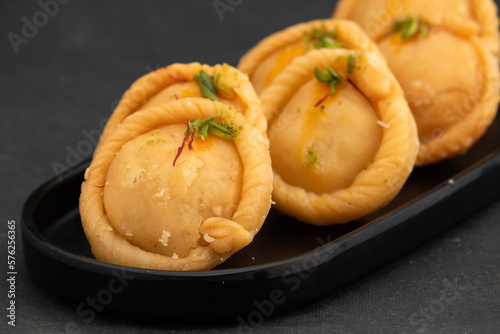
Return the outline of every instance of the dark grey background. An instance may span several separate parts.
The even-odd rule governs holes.
[[[135,79],[153,69],[175,62],[197,61],[210,64],[225,62],[235,66],[240,56],[264,36],[298,22],[329,17],[334,9],[335,0],[302,1],[221,0],[234,5],[220,17],[212,0],[166,1],[97,1],[67,0],[44,19],[41,4],[36,1],[0,1],[0,81],[1,139],[0,168],[1,172],[0,241],[0,333],[237,333],[238,327],[231,324],[211,325],[183,325],[155,324],[119,319],[100,314],[90,323],[86,323],[76,314],[75,306],[59,298],[35,283],[34,275],[24,266],[19,218],[23,202],[38,185],[57,174],[53,166],[72,165],[87,156],[81,143],[87,140],[85,133],[99,130],[123,92]],[[345,289],[318,302],[291,313],[267,319],[251,331],[260,333],[500,333],[500,200],[459,223],[456,227],[404,257]],[[6,242],[6,225],[8,220],[16,220],[17,226],[16,328],[7,325]],[[32,23],[35,16],[41,26],[15,51],[8,39],[8,33],[23,34],[24,17]],[[68,160],[68,152],[78,149],[80,153]]]

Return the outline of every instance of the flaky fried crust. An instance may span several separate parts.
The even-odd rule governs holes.
[[[382,0],[378,1],[340,0],[334,12],[333,17],[339,19],[351,19],[357,22],[364,31],[376,42],[380,42],[392,32],[394,20],[403,19],[409,16],[420,17],[434,27],[438,28],[466,41],[473,47],[481,63],[480,74],[478,78],[469,74],[472,80],[476,80],[477,89],[471,92],[470,100],[463,109],[467,109],[467,113],[462,113],[460,120],[447,130],[435,129],[436,136],[430,140],[421,140],[420,149],[416,163],[417,166],[429,165],[467,152],[484,134],[496,116],[499,98],[499,79],[498,59],[500,44],[498,10],[494,0],[464,0],[467,9],[450,6],[435,12],[431,11],[426,5],[438,3],[429,0],[405,1]],[[442,117],[446,117],[447,110],[442,110]],[[359,6],[364,6],[363,12],[358,12]],[[363,18],[358,17],[358,13],[363,13]],[[457,73],[463,70],[457,68]]]
[[[80,199],[80,212],[85,233],[97,260],[109,263],[133,267],[163,270],[207,270],[223,262],[233,253],[249,244],[264,222],[271,205],[272,174],[268,142],[267,138],[240,113],[221,103],[199,98],[184,98],[136,112],[124,119],[116,129],[109,134],[86,172]],[[103,199],[103,188],[106,183],[106,175],[111,163],[124,144],[136,137],[168,124],[186,124],[186,119],[203,119],[219,113],[225,119],[234,123],[239,128],[237,137],[233,141],[243,166],[241,197],[232,219],[214,217],[204,220],[199,229],[199,243],[184,257],[162,255],[149,252],[131,244],[114,230],[107,217]]]
[[[156,95],[166,88],[177,83],[193,82],[193,77],[203,69],[208,75],[213,76],[219,73],[224,73],[228,78],[226,87],[227,91],[222,93],[226,104],[236,107],[236,99],[245,106],[240,111],[249,121],[253,125],[265,134],[267,124],[262,116],[259,100],[247,76],[242,73],[235,68],[226,64],[210,66],[205,64],[195,63],[184,64],[180,63],[175,63],[151,72],[137,79],[124,94],[109,119],[105,127],[96,151],[100,149],[101,144],[106,141],[110,134],[124,121],[126,117],[143,108],[145,104]],[[193,97],[200,97],[199,93]]]
[[[450,27],[461,35],[467,37],[477,35],[485,44],[488,51],[497,57],[500,47],[500,39],[498,31],[499,20],[497,14],[498,10],[494,0],[465,0],[468,8],[460,10],[449,7],[436,12],[430,11],[427,5],[438,3],[433,0],[380,0],[376,1],[356,0],[341,0],[337,4],[332,17],[336,19],[351,20],[355,21],[369,37],[377,42],[393,29],[393,19],[404,19],[409,15],[422,17],[432,25]],[[357,18],[355,12],[362,7],[363,18]],[[418,10],[420,3],[424,10]]]
[[[281,131],[287,124],[278,124],[276,128],[273,123],[283,108],[302,85],[314,77],[314,67],[328,64],[340,72],[344,72],[348,55],[354,56],[356,65],[350,77],[350,81],[372,104],[377,112],[380,120],[384,125],[383,134],[380,146],[372,163],[358,175],[349,187],[326,194],[316,194],[286,183],[274,169],[274,185],[273,198],[277,209],[304,222],[316,225],[331,225],[349,222],[366,215],[384,206],[394,198],[406,181],[413,168],[419,145],[415,122],[399,85],[378,53],[345,50],[320,49],[308,52],[305,56],[296,58],[285,70],[274,79],[272,83],[261,95],[264,112],[269,121],[269,131]]]
[[[290,44],[299,43],[309,34],[314,30],[320,30],[335,32],[335,40],[344,43],[347,48],[372,52],[379,52],[375,43],[370,39],[366,35],[358,26],[356,23],[345,20],[320,19],[297,24],[284,29],[283,30],[272,34],[265,38],[252,48],[241,58],[237,67],[242,72],[249,75],[252,80],[252,75],[259,64],[273,53],[290,45]],[[255,87],[259,95],[262,90]]]

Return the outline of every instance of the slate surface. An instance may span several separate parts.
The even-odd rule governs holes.
[[[279,1],[246,0],[221,1],[230,5],[224,13],[218,12],[214,5],[216,1],[77,1],[61,0],[56,7],[54,1],[0,1],[0,84],[1,136],[0,167],[2,178],[0,197],[0,266],[1,302],[0,333],[226,333],[240,332],[275,333],[500,333],[500,200],[487,206],[442,235],[351,286],[318,302],[291,313],[268,318],[251,328],[231,324],[209,325],[173,325],[138,322],[97,314],[96,318],[87,322],[76,314],[75,306],[61,299],[37,284],[33,274],[24,266],[19,220],[23,202],[38,185],[55,175],[61,166],[69,166],[90,155],[81,143],[88,139],[88,134],[99,130],[123,92],[133,80],[153,69],[175,62],[197,61],[210,64],[226,62],[234,66],[242,54],[262,38],[273,32],[298,22],[329,17],[333,10],[335,1]],[[16,221],[16,327],[8,326],[7,239],[8,221]],[[27,36],[15,48],[8,38],[9,32]],[[36,22],[38,26],[30,30],[26,22]]]

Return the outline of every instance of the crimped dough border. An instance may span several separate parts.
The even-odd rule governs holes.
[[[237,84],[233,87],[227,87],[233,89],[235,93],[247,107],[246,110],[240,110],[250,122],[253,125],[263,132],[266,132],[267,124],[262,116],[260,105],[260,101],[252,86],[247,76],[228,64],[219,64],[211,66],[194,62],[189,64],[179,63],[175,63],[148,73],[135,81],[124,94],[109,119],[104,129],[99,143],[96,149],[98,151],[101,145],[125,118],[137,111],[142,107],[143,101],[147,100],[169,86],[178,83],[193,81],[193,76],[203,70],[211,75],[220,71],[232,71],[231,76]]]
[[[475,49],[481,61],[482,66],[480,76],[477,80],[478,89],[471,92],[472,97],[479,96],[473,107],[473,110],[468,111],[464,117],[446,131],[432,139],[421,144],[416,163],[416,166],[423,166],[433,164],[438,162],[467,152],[485,133],[493,121],[497,113],[499,98],[499,91],[500,75],[498,67],[498,60],[488,52],[484,46],[477,37],[471,37],[469,40]]]
[[[252,48],[241,58],[237,67],[241,71],[251,76],[252,73],[259,64],[277,50],[282,49],[293,43],[297,42],[303,39],[306,33],[310,32],[314,28],[325,28],[329,31],[336,31],[337,35],[336,40],[346,43],[350,48],[372,52],[379,52],[376,44],[370,39],[366,35],[357,24],[351,21],[336,19],[321,19],[307,22],[299,23],[269,35]]]
[[[305,83],[314,78],[314,67],[328,64],[341,72],[345,72],[346,57],[353,54],[356,58],[356,68],[353,72],[350,79],[374,106],[381,121],[384,125],[381,145],[375,156],[373,163],[358,175],[350,187],[327,194],[319,195],[286,183],[274,169],[274,185],[273,198],[277,209],[304,222],[316,225],[330,225],[350,222],[368,214],[384,206],[394,198],[406,181],[413,168],[419,145],[415,121],[410,111],[400,86],[385,64],[385,60],[376,53],[335,49],[321,49],[310,51],[305,55],[297,58],[276,77],[268,88],[263,91],[261,98],[264,112],[269,122],[269,131],[277,131],[287,124],[282,124],[277,128],[273,127],[274,120],[298,89]]]
[[[80,199],[80,212],[85,233],[97,260],[109,263],[133,267],[163,270],[205,270],[210,269],[226,260],[232,254],[250,243],[263,224],[271,206],[272,174],[268,140],[237,111],[221,103],[201,98],[184,98],[136,112],[124,120],[120,127],[115,130],[102,145],[85,174],[86,181],[82,184],[82,191]],[[191,119],[198,118],[202,119],[218,113],[227,120],[243,127],[233,141],[240,156],[243,165],[242,188],[241,198],[232,220],[214,217],[204,221],[200,228],[200,239],[207,233],[215,239],[214,244],[201,245],[192,250],[188,256],[183,258],[174,258],[148,252],[131,244],[111,227],[104,208],[102,187],[106,181],[106,175],[110,165],[117,153],[125,143],[137,136],[167,124],[185,123],[187,118]],[[219,240],[225,248],[220,248]],[[228,250],[227,245],[232,246]]]
[[[470,7],[472,11],[473,20],[465,20],[449,13],[443,15],[434,13],[425,12],[425,18],[433,25],[441,26],[447,29],[453,30],[464,37],[468,37],[476,35],[485,43],[487,50],[495,56],[499,56],[500,42],[500,38],[498,32],[499,19],[497,14],[498,8],[493,0],[469,0]],[[369,37],[378,42],[382,38],[392,30],[392,20],[382,19],[378,20],[374,18],[371,22],[366,22],[364,27],[361,23],[361,28],[367,33]],[[364,4],[367,0],[340,0],[337,5],[332,16],[335,19],[340,19],[347,20],[352,19],[352,13],[355,8]],[[388,8],[384,13],[384,17],[404,18],[405,14],[398,7],[399,1],[387,0]]]
[[[420,144],[420,149],[416,162],[416,166],[426,166],[467,152],[484,134],[496,116],[499,99],[499,83],[500,79],[498,65],[498,56],[500,45],[498,27],[499,23],[496,4],[491,0],[469,0],[473,12],[474,20],[467,21],[449,14],[439,15],[432,13],[426,13],[426,18],[430,24],[469,41],[476,51],[481,61],[482,69],[480,78],[471,78],[477,80],[480,89],[473,92],[477,100],[475,106],[459,121],[448,130],[436,133],[436,137]],[[342,0],[337,5],[333,17],[340,19],[349,19],[354,8],[359,5],[359,0]],[[385,20],[376,34],[372,34],[368,31],[368,35],[378,41],[392,31],[392,20]],[[397,13],[393,18],[404,18],[406,13]]]

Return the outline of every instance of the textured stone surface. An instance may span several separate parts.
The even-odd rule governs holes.
[[[239,327],[232,324],[208,325],[173,325],[138,322],[99,314],[91,321],[78,315],[74,306],[39,285],[24,264],[19,219],[23,203],[32,190],[46,180],[56,175],[55,166],[68,166],[90,155],[82,141],[91,142],[123,92],[136,78],[153,69],[175,62],[199,61],[211,64],[223,62],[236,65],[240,56],[264,36],[297,22],[329,17],[334,9],[334,1],[218,1],[223,3],[233,3],[230,10],[219,14],[214,6],[217,1],[71,1],[56,8],[53,4],[45,22],[40,3],[55,4],[55,1],[34,2],[2,1],[0,5],[0,32],[2,36],[0,58],[0,107],[2,118],[0,124],[0,168],[2,179],[0,194],[0,253],[1,301],[0,333],[158,333],[162,332],[211,333],[253,332],[263,333],[498,333],[500,323],[500,201],[491,204],[435,239],[351,286],[320,301],[290,313],[266,319],[255,328]],[[8,326],[6,315],[6,253],[7,249],[6,224],[10,219],[17,222],[16,328]],[[17,55],[7,36],[11,31],[21,36],[24,23],[23,17],[32,23],[35,16],[40,26],[36,34],[19,45]]]

